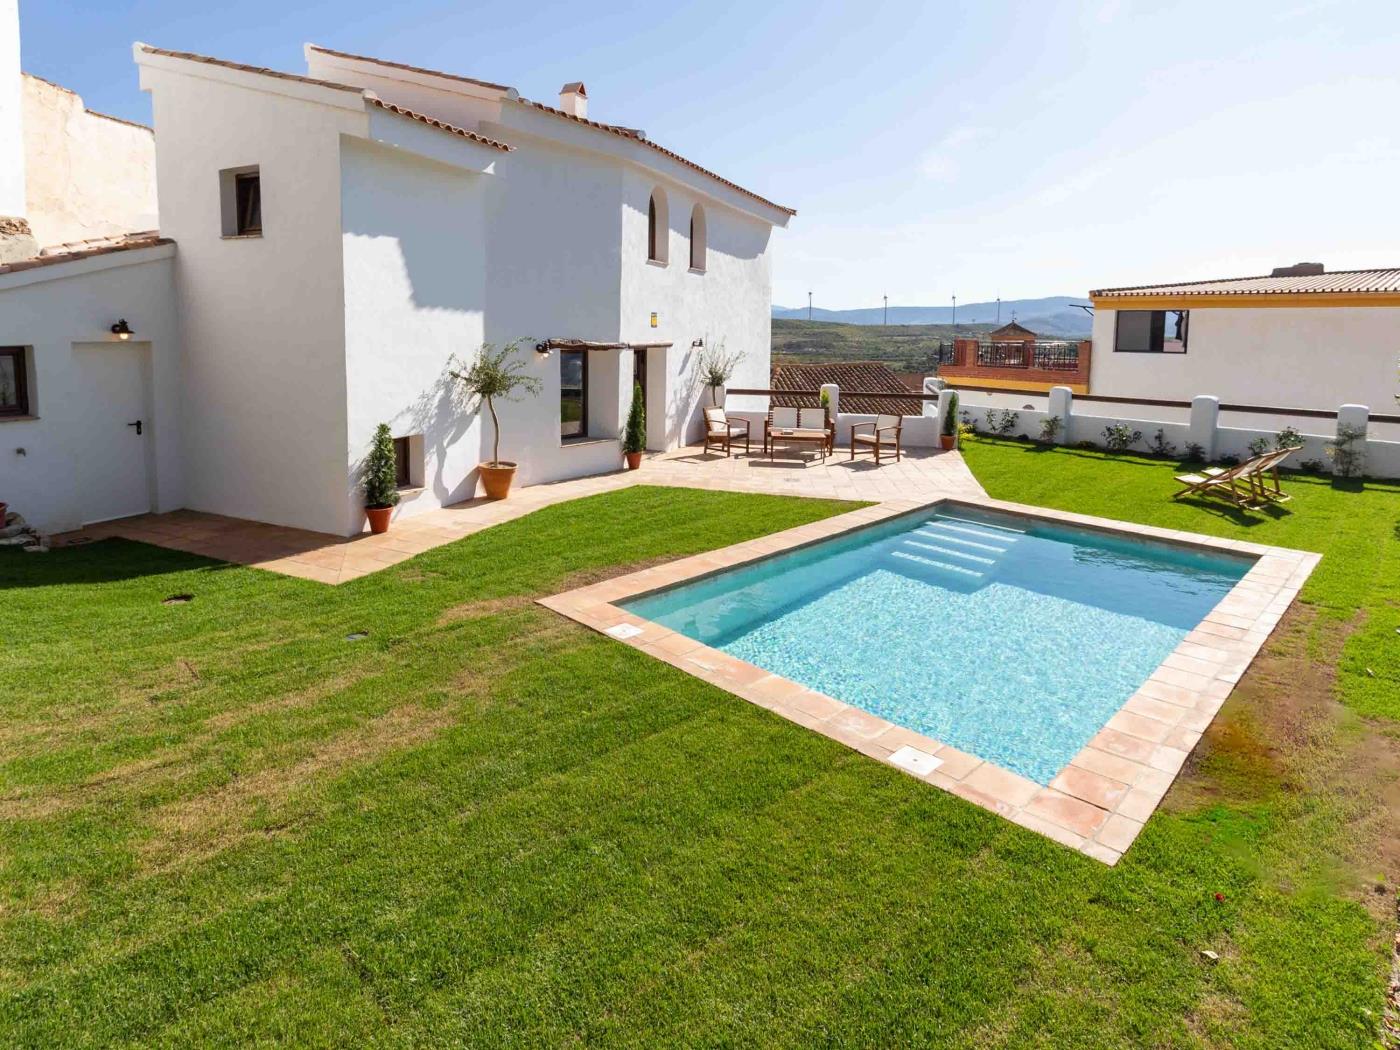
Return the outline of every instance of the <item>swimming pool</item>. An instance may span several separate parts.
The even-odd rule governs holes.
[[[932,737],[1046,786],[1255,563],[1254,559],[954,504],[870,526],[803,548],[618,603],[631,613],[893,723]]]

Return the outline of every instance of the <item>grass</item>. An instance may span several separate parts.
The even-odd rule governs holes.
[[[9,1046],[204,1045],[537,1045],[1372,1046],[1385,983],[1384,914],[1367,879],[1385,848],[1375,803],[1391,765],[1388,736],[1372,731],[1394,706],[1393,677],[1334,702],[1328,673],[1340,628],[1367,614],[1341,659],[1380,659],[1359,640],[1392,609],[1377,559],[1393,558],[1394,491],[1341,492],[1303,482],[1293,513],[1317,524],[1252,526],[1161,500],[1160,466],[978,442],[969,459],[996,494],[1092,511],[1113,493],[1093,480],[1110,474],[1120,489],[1113,511],[1184,515],[1183,527],[1326,541],[1323,571],[1199,747],[1196,760],[1120,866],[1111,870],[543,610],[532,599],[604,574],[818,519],[850,504],[642,487],[555,506],[335,589],[116,540],[39,557],[0,550],[0,735],[0,1043]],[[1365,586],[1328,564],[1335,558],[1374,578]]]

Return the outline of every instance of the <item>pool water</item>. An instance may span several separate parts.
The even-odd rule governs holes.
[[[1051,524],[1015,515],[956,507],[882,523],[818,544],[622,603],[629,611],[793,681],[1002,766],[1041,784],[1048,784],[1252,565],[1252,559]]]

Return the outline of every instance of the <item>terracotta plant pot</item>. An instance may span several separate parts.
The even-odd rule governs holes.
[[[495,464],[480,464],[481,478],[488,499],[503,499],[507,497],[512,484],[517,465],[512,462],[501,461]]]
[[[382,534],[388,531],[393,510],[393,507],[366,507],[366,513],[369,520],[371,534]]]
[[[629,452],[625,454],[627,470],[635,470],[640,467],[642,459],[642,452]]]
[[[956,435],[944,434],[940,436],[941,448],[945,451],[954,449],[955,445]]]

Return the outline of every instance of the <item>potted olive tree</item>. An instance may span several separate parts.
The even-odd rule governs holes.
[[[372,534],[383,534],[388,530],[393,509],[400,499],[397,487],[397,475],[394,445],[392,433],[388,425],[381,423],[376,429],[365,465],[363,484],[366,510]]]
[[[635,470],[639,468],[645,447],[645,438],[646,424],[643,392],[640,383],[634,383],[632,399],[623,439],[623,449],[628,470]]]
[[[710,389],[713,406],[719,407],[719,391],[725,387],[734,374],[743,356],[740,352],[729,353],[725,351],[724,340],[719,340],[713,349],[702,353],[699,364],[699,368],[702,385]]]
[[[475,360],[464,370],[449,369],[449,373],[460,382],[469,398],[481,398],[490,413],[493,429],[493,444],[492,459],[479,467],[487,498],[504,499],[508,495],[517,466],[517,462],[501,460],[499,453],[500,426],[495,407],[496,400],[509,401],[518,399],[517,392],[536,394],[541,390],[541,380],[524,372],[525,364],[516,356],[521,340],[516,340],[497,348],[488,343],[483,344]]]
[[[942,450],[951,450],[955,447],[957,437],[959,400],[956,391],[951,391],[948,399],[946,412],[942,424],[940,442]]]

